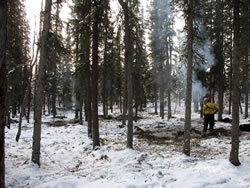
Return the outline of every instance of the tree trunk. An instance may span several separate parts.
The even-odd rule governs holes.
[[[231,105],[232,101],[232,82],[233,76],[232,78],[233,72],[232,74],[233,59],[233,52],[231,47],[230,60],[230,64],[229,79],[229,103],[228,114],[231,114],[231,109],[232,103]],[[230,42],[232,47],[233,45],[233,39],[232,37],[233,33],[233,29],[231,29],[230,38]]]
[[[35,46],[35,29],[34,31],[34,32],[33,49],[32,47],[33,56],[31,62],[29,73],[28,91],[28,95],[27,108],[27,114],[26,119],[27,117],[27,121],[29,124],[30,117],[31,105],[32,89],[32,84],[33,72],[33,68],[36,64],[37,63],[37,59],[39,51],[39,46],[36,50],[36,53],[34,48]],[[41,28],[41,25],[40,26]]]
[[[218,115],[218,120],[219,122],[222,118],[223,108],[223,104],[224,86],[224,67],[223,48],[223,12],[222,12],[224,7],[221,1],[216,1],[216,23],[217,27],[216,34],[216,56],[218,63],[218,108],[219,106]]]
[[[106,93],[107,95],[106,90],[106,77],[104,72],[104,74],[103,77],[104,75],[103,80],[103,115],[105,119],[107,116],[106,108],[107,109],[106,107],[108,105],[106,104],[107,100],[107,96]]]
[[[79,118],[78,114],[79,112],[79,108],[80,94],[79,87],[79,83],[77,82],[79,82],[76,78],[75,85],[75,95],[76,99],[75,106],[75,119],[78,119]],[[75,53],[76,62],[80,61],[79,60],[79,32],[76,37],[76,47],[75,52],[76,54]]]
[[[42,109],[43,107],[43,115],[46,115],[46,95],[44,94],[43,100],[42,105],[43,103],[42,107],[43,105]],[[47,106],[48,114],[50,115],[51,110],[50,109],[50,95],[48,92],[47,101]]]
[[[127,59],[125,55],[124,75],[123,84],[123,104],[122,108],[123,106],[122,114],[123,112],[122,119],[122,125],[126,125],[126,118],[128,106],[128,87],[127,89],[128,83],[127,85],[128,79],[128,64],[126,62]],[[125,7],[122,6],[125,6],[125,3],[123,1],[119,0],[120,5],[124,8],[123,9],[125,15]],[[125,45],[125,51],[126,49],[126,43]],[[126,35],[126,30],[125,33]]]
[[[88,61],[87,64],[87,107],[88,129],[88,137],[91,138],[92,138],[92,119],[91,110],[92,112],[91,108],[92,98],[91,81],[91,74],[90,65],[90,61]]]
[[[158,114],[158,102],[157,104],[158,100],[158,95],[156,87],[155,88],[154,93],[155,97],[154,101],[155,109],[155,114]]]
[[[168,52],[167,53],[167,59],[168,57],[167,64],[167,70],[168,84],[167,88],[168,87],[167,91],[168,99],[168,120],[172,117],[171,100],[171,95],[172,85],[171,87],[172,79],[172,74],[171,76],[172,68],[172,48],[173,50],[172,43],[172,39],[170,35],[169,37],[167,51],[170,51]]]
[[[98,112],[98,56],[99,36],[99,26],[100,12],[100,8],[101,8],[97,0],[95,0],[94,3],[94,11],[93,32],[93,39],[92,54],[93,52],[92,59],[92,127],[93,145],[93,149],[95,149],[100,146],[99,131]]]
[[[184,136],[184,140],[183,153],[187,155],[188,156],[190,156],[190,138],[191,118],[191,112],[192,92],[192,74],[193,54],[193,0],[190,0],[188,4],[187,26],[188,32],[187,34],[188,50],[187,74],[186,87],[185,109],[185,123]]]
[[[41,42],[40,61],[38,75],[37,87],[36,96],[36,101],[35,103],[36,105],[34,109],[34,128],[33,133],[32,154],[32,162],[39,165],[40,167],[40,150],[41,132],[41,128],[42,108],[42,102],[44,98],[44,83],[45,67],[47,59],[47,44],[50,25],[51,13],[52,0],[46,0],[43,29],[42,34]]]
[[[154,102],[155,110],[155,114],[158,114],[158,90],[157,86],[156,73],[156,67],[153,67],[153,71],[152,69],[153,75],[153,88],[154,92],[153,90],[154,94]]]
[[[178,98],[178,94],[176,93],[175,106],[174,114],[175,114],[177,110]]]
[[[54,75],[53,73],[52,84],[52,99],[51,103],[52,109],[53,118],[56,118],[57,113],[56,108],[56,91],[57,93],[56,89],[57,91],[56,86],[56,73],[57,75],[56,70],[56,65],[53,65],[53,69],[54,69],[53,71]],[[57,62],[53,62],[54,64]]]
[[[52,109],[53,118],[56,118],[57,111],[56,110],[56,84],[54,79],[56,78],[53,78],[52,91],[52,99],[51,103]]]
[[[107,24],[105,24],[104,41],[104,52],[103,59],[104,57],[103,62],[103,114],[104,118],[106,118],[108,113],[107,110],[107,105],[108,107],[107,100],[108,96],[107,95],[107,86],[106,88],[107,84],[107,67],[108,69],[107,64],[107,45],[108,41],[107,40]],[[104,13],[107,14],[107,11]],[[107,17],[107,15],[104,16]]]
[[[33,70],[31,67],[30,72],[30,76],[28,86],[28,94],[27,109],[27,114],[26,119],[27,117],[27,122],[30,123],[29,119],[30,120],[31,103],[32,92],[31,94],[32,85],[31,87],[32,81],[32,74],[33,76],[32,71]]]
[[[127,147],[129,148],[133,148],[133,97],[132,78],[132,70],[131,51],[132,46],[131,43],[131,38],[130,34],[131,30],[130,25],[130,20],[128,3],[130,3],[128,1],[124,2],[123,0],[119,0],[119,2],[122,7],[124,12],[125,21],[125,63],[127,66],[127,94],[128,114],[128,124],[127,143]]]
[[[248,79],[249,75],[248,76],[249,72],[248,74],[249,70],[247,69],[249,69],[249,65],[248,64],[250,60],[250,56],[248,56],[248,48],[247,48],[245,56],[245,61],[244,76],[244,80],[245,84],[244,82],[245,87],[244,85],[245,95],[245,107],[244,118],[247,119],[248,117],[248,103],[249,97],[248,99],[249,91],[248,93],[249,87],[249,83]]]
[[[6,49],[7,29],[7,0],[2,0],[0,4],[0,187],[3,188],[5,187],[5,131],[6,117],[7,113],[6,109],[6,85],[7,81],[6,74]]]
[[[113,93],[111,93],[110,96],[110,108],[112,114],[113,112]]]
[[[76,93],[76,97],[75,112],[75,119],[78,120],[79,119],[80,105],[80,94],[78,90]]]
[[[87,76],[86,74],[87,78],[87,114],[88,118],[87,116],[88,122],[88,137],[91,138],[92,138],[92,116],[91,111],[92,111],[91,107],[92,101],[92,97],[91,80],[91,75],[90,62],[89,58],[90,54],[90,39],[88,42],[89,49],[88,47],[89,50],[87,50],[87,57],[88,55],[87,64]]]
[[[108,106],[107,101],[107,93],[106,82],[107,84],[106,79],[106,64],[105,60],[106,62],[105,57],[106,59],[105,55],[104,53],[104,63],[103,67],[104,65],[103,80],[103,115],[105,119],[107,116],[107,104]]]
[[[165,89],[164,76],[165,73],[164,70],[163,62],[161,60],[160,65],[161,63],[160,68],[160,116],[163,120],[164,118],[164,93]]]
[[[18,130],[16,137],[16,141],[18,142],[21,135],[22,125],[22,119],[25,114],[25,110],[28,100],[28,93],[29,87],[28,85],[25,91],[23,100],[21,106],[21,110],[19,115],[19,119]]]
[[[240,4],[240,0],[233,0],[233,29],[234,33],[233,44],[233,80],[232,101],[232,136],[231,149],[230,156],[229,160],[233,165],[238,166],[240,165],[239,158],[239,96],[240,98],[239,89],[239,80],[240,82],[239,76],[240,56],[239,47],[240,27],[240,19],[239,14],[240,10],[239,8]]]
[[[136,123],[138,119],[138,103],[136,102],[134,106],[135,110],[135,116],[134,119]]]
[[[87,109],[88,111],[87,106],[87,96],[84,100],[84,113],[85,121],[88,121],[88,112]]]
[[[54,59],[52,67],[53,74],[52,83],[52,108],[53,118],[56,118],[57,113],[56,104],[57,87],[57,64],[56,60],[58,55],[56,51],[54,58],[53,56],[53,60]],[[59,20],[60,6],[60,2],[61,1],[57,0],[56,15],[56,24],[55,34],[57,37],[58,33]]]
[[[126,118],[127,112],[128,96],[127,90],[127,86],[128,70],[126,62],[124,66],[125,67],[124,74],[123,89],[123,104],[122,108],[123,106],[122,110],[123,108],[122,113],[123,113],[122,118],[122,125],[126,125]]]
[[[172,117],[172,113],[171,104],[171,91],[172,90],[168,89],[168,120]]]
[[[83,124],[83,100],[81,96],[80,103],[80,109],[79,113],[80,112],[79,122],[82,126]]]
[[[128,99],[128,124],[127,143],[127,147],[129,148],[133,148],[133,95],[132,76],[132,70],[131,51],[131,47],[130,26],[130,20],[128,4],[127,2],[124,7],[125,21],[125,63],[127,64],[128,72],[127,81]]]

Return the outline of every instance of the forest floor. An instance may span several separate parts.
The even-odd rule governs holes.
[[[191,156],[188,157],[182,154],[183,144],[184,118],[183,109],[178,112],[169,120],[166,119],[162,120],[159,116],[152,113],[152,109],[148,108],[145,112],[140,112],[137,122],[134,122],[134,135],[133,150],[126,149],[127,130],[126,126],[122,126],[118,117],[120,116],[119,112],[108,115],[110,117],[104,120],[101,116],[99,121],[101,146],[99,150],[92,151],[92,142],[87,136],[87,121],[82,125],[75,121],[73,112],[61,112],[55,120],[50,116],[44,116],[42,127],[41,152],[41,168],[31,163],[33,124],[24,121],[21,138],[18,143],[14,140],[17,130],[17,124],[12,124],[10,129],[6,129],[6,187],[19,187],[82,188],[104,187],[115,188],[140,188],[163,187],[197,187],[250,187],[250,132],[241,132],[239,156],[241,166],[235,167],[228,161],[231,148],[231,123],[216,122],[215,130],[205,136],[201,135],[203,127],[203,121],[197,113],[192,113],[191,132]],[[241,122],[248,122],[249,118],[245,120],[241,119]]]

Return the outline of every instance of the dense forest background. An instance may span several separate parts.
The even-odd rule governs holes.
[[[88,121],[88,135],[93,141],[93,150],[100,146],[99,129],[98,121],[100,116],[107,119],[115,106],[120,108],[122,125],[128,125],[127,140],[127,148],[133,148],[133,122],[137,119],[138,111],[142,111],[149,103],[154,103],[156,113],[162,118],[171,119],[172,115],[171,103],[180,104],[183,99],[185,103],[185,127],[183,152],[190,156],[190,133],[191,103],[197,111],[201,97],[207,94],[219,105],[218,120],[222,119],[222,113],[232,114],[233,122],[232,149],[229,160],[236,165],[240,164],[238,159],[239,113],[243,113],[248,119],[249,83],[250,39],[249,0],[237,0],[227,1],[223,0],[207,1],[191,0],[187,1],[179,0],[152,0],[147,8],[147,13],[139,0],[116,0],[117,9],[114,13],[114,1],[86,0],[73,0],[69,3],[71,11],[71,15],[67,22],[61,20],[62,6],[68,6],[64,0],[42,0],[39,27],[39,31],[31,31],[27,16],[25,1],[20,0],[12,1],[3,0],[0,4],[0,73],[1,157],[1,176],[0,187],[4,186],[4,133],[5,125],[10,126],[12,118],[19,116],[19,130],[16,140],[20,137],[23,117],[30,121],[30,114],[34,112],[34,128],[32,150],[32,161],[40,166],[41,117],[45,115],[50,115],[56,118],[59,110],[75,110],[75,120],[80,123]],[[185,23],[183,30],[177,30],[176,25]],[[163,112],[167,105],[167,115]],[[240,106],[245,102],[244,109]]]

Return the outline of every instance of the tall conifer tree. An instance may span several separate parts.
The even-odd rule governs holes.
[[[46,0],[45,11],[43,26],[42,36],[41,40],[41,44],[40,59],[38,75],[37,86],[35,101],[34,116],[34,127],[33,134],[32,155],[32,162],[40,166],[40,157],[41,137],[41,128],[42,110],[44,94],[44,85],[45,67],[47,60],[47,48],[48,38],[50,26],[51,14],[52,0]]]
[[[238,166],[240,165],[239,156],[239,133],[240,135],[239,126],[239,108],[240,104],[238,103],[240,102],[239,97],[240,97],[239,90],[239,75],[240,57],[240,53],[239,49],[240,43],[239,44],[240,38],[240,1],[238,0],[233,0],[233,29],[234,33],[233,38],[233,75],[232,104],[232,120],[233,118],[232,125],[232,136],[231,149],[230,156],[229,160],[233,165]]]
[[[188,7],[185,11],[187,18],[187,49],[187,70],[186,87],[185,106],[185,121],[184,134],[184,138],[183,153],[189,156],[190,156],[190,140],[191,116],[191,110],[192,90],[192,75],[193,55],[193,24],[194,14],[193,10],[194,6],[193,0],[189,0],[186,5]]]
[[[5,135],[6,115],[6,91],[7,87],[6,80],[7,82],[6,75],[6,49],[7,29],[7,0],[2,0],[0,3],[0,187],[3,188],[5,187]]]

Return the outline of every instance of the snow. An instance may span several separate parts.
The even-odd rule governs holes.
[[[231,136],[222,133],[215,136],[202,137],[197,133],[193,133],[191,141],[191,157],[185,156],[182,152],[182,136],[176,136],[178,131],[183,130],[184,124],[184,113],[183,109],[179,107],[173,119],[167,120],[161,120],[158,115],[154,115],[150,107],[145,111],[139,113],[140,119],[134,123],[135,128],[134,143],[134,149],[126,149],[126,127],[120,128],[121,122],[115,119],[106,120],[100,119],[100,129],[101,147],[97,150],[92,150],[92,142],[87,136],[87,121],[84,125],[74,124],[70,120],[74,119],[74,112],[61,112],[62,115],[67,117],[62,120],[67,123],[62,126],[51,126],[51,124],[60,119],[54,119],[50,116],[43,116],[41,147],[41,168],[31,162],[33,126],[33,121],[29,125],[24,119],[21,137],[18,143],[15,140],[18,124],[12,124],[10,129],[6,129],[6,188],[12,188],[22,187],[33,188],[106,188],[159,188],[163,187],[172,188],[177,188],[181,187],[190,188],[199,188],[204,187],[213,188],[217,187],[224,188],[245,188],[250,187],[250,132],[241,132],[239,157],[241,165],[237,167],[233,166],[228,160],[231,148]],[[199,131],[202,130],[202,121],[198,114],[192,113],[192,127]],[[216,129],[222,128],[229,131],[231,130],[231,124],[228,123],[216,122]],[[111,115],[116,118],[120,113],[117,112]],[[241,119],[242,122],[250,121]]]

